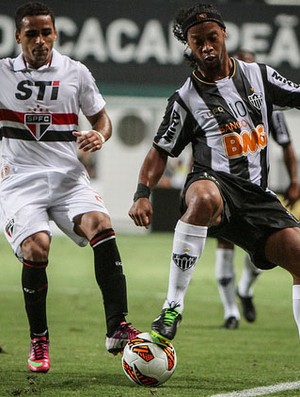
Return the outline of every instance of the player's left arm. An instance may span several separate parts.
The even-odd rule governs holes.
[[[97,114],[90,116],[86,116],[89,121],[91,125],[91,130],[85,131],[74,131],[73,135],[77,137],[78,148],[83,150],[85,152],[93,152],[101,149],[104,143],[111,137],[112,133],[112,124],[110,119],[104,107]]]
[[[282,147],[285,166],[289,176],[289,185],[284,194],[284,198],[287,206],[292,208],[295,203],[300,197],[300,187],[298,179],[298,169],[297,160],[292,143],[285,117],[282,111],[274,110],[272,114],[270,125],[270,131],[273,138],[276,142],[278,144]]]
[[[273,106],[275,105],[282,109],[289,108],[293,108],[300,109],[300,85],[297,83],[295,83],[285,77],[280,75],[276,70],[269,66],[260,64],[262,75],[264,80],[265,88],[267,95]]]

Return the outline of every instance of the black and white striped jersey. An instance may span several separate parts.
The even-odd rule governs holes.
[[[188,144],[192,144],[194,167],[200,170],[207,171],[211,170],[224,172],[244,178],[264,188],[267,187],[269,166],[268,143],[273,105],[280,107],[300,107],[300,86],[286,79],[275,70],[268,66],[255,63],[247,63],[233,59],[232,71],[229,77],[213,83],[206,82],[197,71],[193,71],[182,87],[173,94],[169,100],[163,120],[154,139],[154,146],[165,151],[169,156],[177,157]]]

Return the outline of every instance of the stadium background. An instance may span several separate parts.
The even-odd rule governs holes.
[[[173,16],[178,8],[195,3],[191,1],[173,0],[135,0],[131,1],[119,0],[92,0],[79,2],[52,0],[51,6],[56,15],[56,23],[59,34],[56,47],[59,51],[83,62],[89,67],[96,79],[97,83],[107,102],[107,108],[112,119],[115,133],[103,150],[89,159],[85,159],[93,169],[93,185],[102,195],[113,217],[115,227],[121,231],[137,231],[127,214],[135,187],[139,168],[144,157],[151,144],[155,131],[159,124],[168,98],[176,88],[180,86],[190,72],[190,68],[183,59],[184,47],[173,38],[171,28]],[[269,5],[258,1],[210,1],[218,6],[226,23],[228,33],[227,48],[230,53],[239,48],[251,49],[257,53],[257,60],[275,67],[281,74],[295,82],[299,82],[300,54],[300,7],[289,5]],[[14,40],[14,10],[24,1],[10,1],[1,3],[0,20],[0,57],[13,56],[20,51]],[[282,159],[282,151],[277,145],[272,143],[271,160],[271,187],[278,192],[285,190],[288,179]],[[297,153],[300,153],[300,140],[297,135],[299,115],[296,111],[286,111],[286,117]],[[170,210],[170,201],[165,206],[165,214]],[[182,161],[189,161],[186,154]],[[84,120],[82,120],[83,128],[86,128]]]
[[[299,340],[292,313],[290,279],[289,274],[278,267],[261,278],[255,287],[255,298],[260,312],[254,327],[242,319],[240,329],[233,333],[219,329],[223,312],[214,275],[215,239],[208,239],[207,245],[189,288],[183,325],[176,337],[176,349],[179,359],[176,373],[166,385],[159,389],[146,389],[134,387],[123,374],[119,360],[106,353],[102,339],[105,331],[102,310],[99,317],[99,291],[94,279],[91,250],[79,248],[65,236],[53,239],[48,275],[49,279],[48,314],[51,325],[51,356],[53,367],[47,376],[29,376],[26,366],[28,332],[20,285],[20,265],[4,238],[0,239],[1,265],[0,282],[0,354],[0,379],[0,396],[33,396],[54,397],[81,396],[142,397],[153,395],[160,397],[210,397],[234,395],[249,396],[249,387],[258,391],[259,386],[268,386],[269,394],[279,397],[299,397]],[[114,136],[94,158],[92,164],[96,163],[94,185],[103,195],[118,229],[137,231],[127,216],[136,182],[139,166],[150,145],[168,97],[182,82],[189,70],[182,60],[182,51],[169,33],[169,24],[177,7],[191,2],[168,0],[103,0],[91,1],[50,0],[57,17],[57,25],[60,32],[57,48],[88,65],[93,72],[101,90],[105,95],[114,125]],[[300,49],[299,6],[267,6],[260,0],[231,1],[219,0],[218,5],[228,26],[228,47],[231,52],[240,47],[247,47],[256,51],[260,59],[275,66],[285,76],[299,83]],[[118,238],[127,276],[131,322],[145,331],[161,306],[165,293],[172,233],[152,233],[148,235],[135,235],[120,233]],[[9,56],[19,51],[14,42],[14,11],[23,1],[2,1],[0,13],[0,57]],[[274,145],[271,175],[273,187],[282,191],[287,183],[280,148]],[[300,153],[297,123],[299,116],[297,112],[287,111],[287,116],[297,153]],[[242,268],[244,253],[237,247],[235,257],[238,278]],[[294,386],[294,390],[288,390],[287,386]]]

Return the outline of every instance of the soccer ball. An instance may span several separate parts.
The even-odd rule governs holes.
[[[133,339],[128,342],[124,349],[122,359],[122,367],[127,377],[133,382],[139,385],[149,387],[155,387],[160,385],[167,381],[175,371],[177,361],[175,349],[171,343],[161,344],[154,341],[150,333],[145,332],[139,334]]]

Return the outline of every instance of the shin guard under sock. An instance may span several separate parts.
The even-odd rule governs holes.
[[[218,288],[220,297],[223,304],[224,310],[224,320],[228,319],[230,317],[236,317],[239,321],[240,317],[238,306],[235,299],[235,273],[233,264],[234,250],[225,248],[217,248],[216,253],[216,266],[215,268],[216,278],[218,282]]]
[[[107,229],[94,236],[90,243],[94,251],[94,258],[95,274],[97,282],[102,292],[107,328],[107,335],[111,336],[121,322],[125,320],[125,315],[127,315],[127,301],[126,280],[123,272],[121,258],[117,246],[115,236],[113,229]]]
[[[49,261],[43,262],[35,262],[27,260],[23,260],[22,279],[22,286],[25,304],[25,307],[29,323],[31,338],[42,335],[48,337],[46,310],[46,301],[48,286],[46,270]]]
[[[299,336],[300,338],[300,285],[293,285],[292,295],[293,301],[293,310],[294,318],[298,328]]]
[[[184,308],[184,298],[190,281],[196,265],[196,263],[202,252],[205,244],[207,232],[207,227],[188,224],[179,220],[177,223],[173,239],[173,249],[170,267],[168,292],[167,297],[162,308],[171,307],[177,307],[178,312],[182,313]]]

